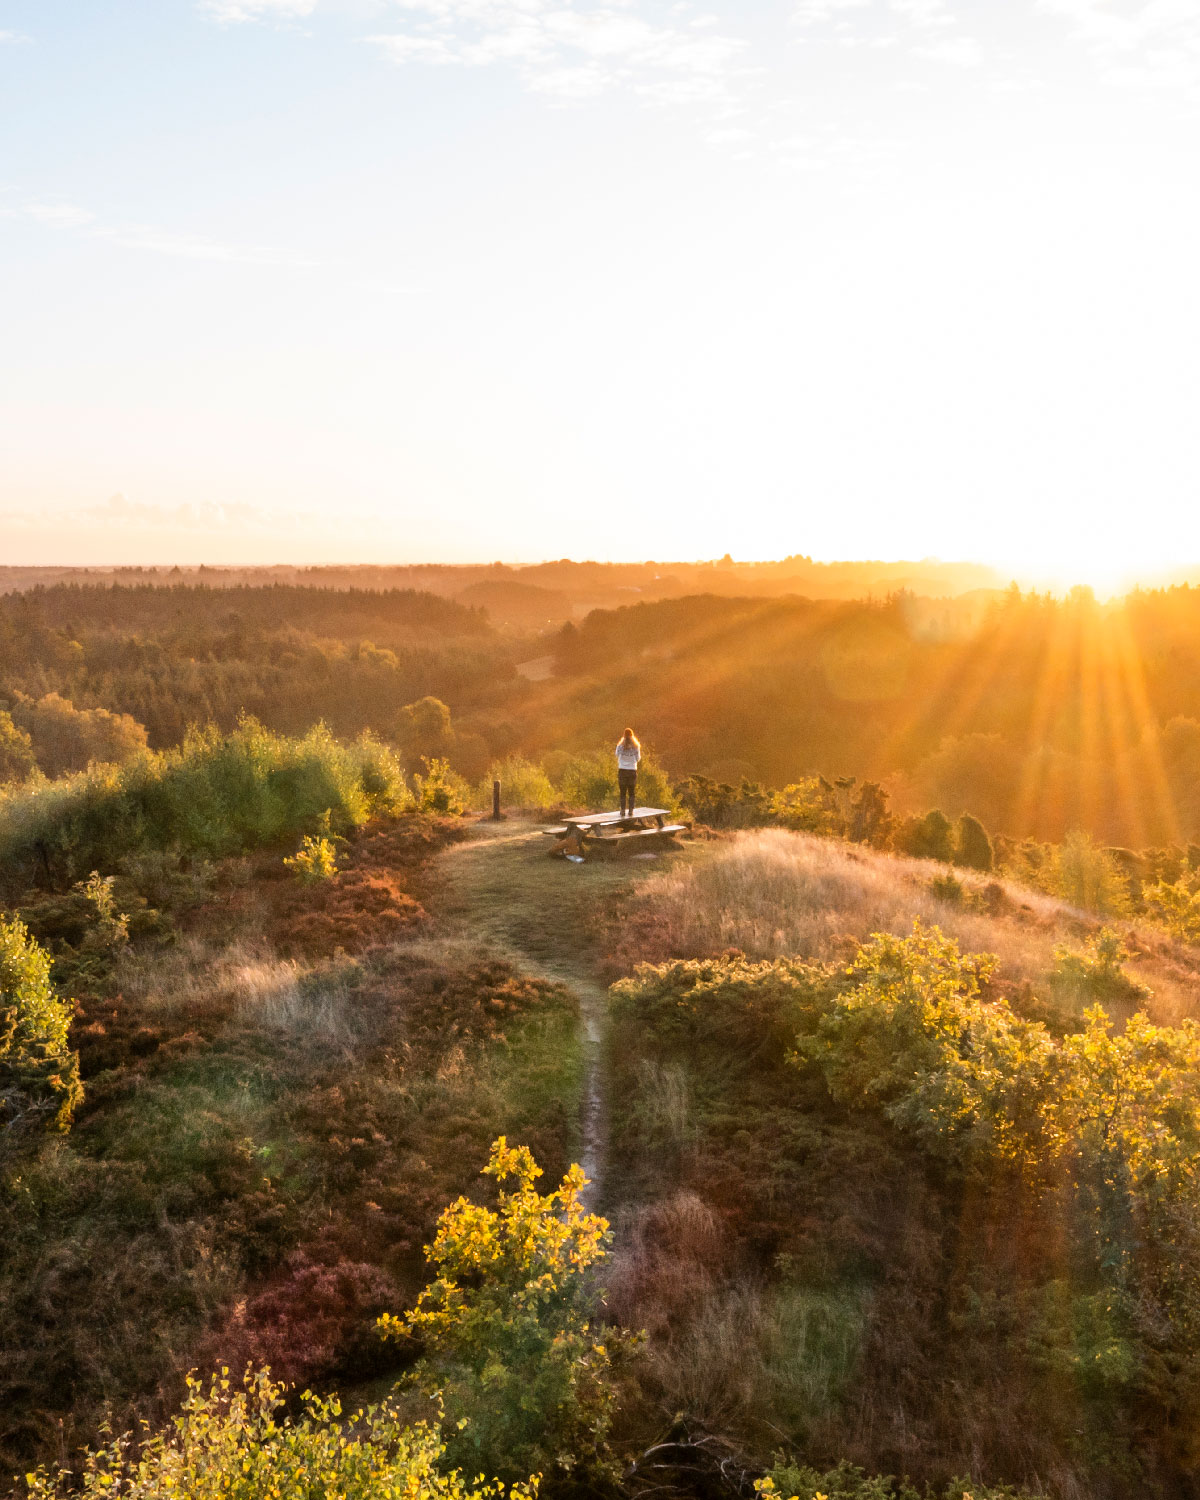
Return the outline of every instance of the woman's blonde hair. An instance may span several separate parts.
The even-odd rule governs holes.
[[[632,728],[626,727],[623,733],[622,739],[626,744],[631,744],[640,750],[640,743],[633,731]]]

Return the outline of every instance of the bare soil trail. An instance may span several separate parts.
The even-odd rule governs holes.
[[[497,951],[530,975],[564,984],[575,994],[579,1005],[583,1059],[580,1163],[591,1183],[588,1196],[591,1207],[603,1203],[607,1157],[608,1121],[605,1057],[608,1015],[607,987],[598,976],[602,947],[602,919],[607,907],[647,874],[663,867],[664,860],[597,860],[579,864],[550,859],[542,824],[510,819],[500,823],[475,822],[466,841],[448,847],[439,859],[439,874],[444,881],[442,907],[453,937]]]

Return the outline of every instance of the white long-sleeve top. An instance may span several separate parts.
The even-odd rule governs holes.
[[[623,739],[616,745],[616,753],[618,768],[622,770],[636,770],[641,756],[640,748],[635,744],[626,744]]]

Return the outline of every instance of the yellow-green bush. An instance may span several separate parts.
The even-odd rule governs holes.
[[[504,1500],[533,1500],[536,1481],[506,1487],[442,1469],[444,1449],[435,1429],[426,1423],[408,1425],[390,1400],[358,1411],[344,1421],[338,1398],[321,1399],[307,1393],[297,1418],[282,1414],[285,1390],[264,1371],[248,1372],[239,1386],[224,1372],[213,1377],[207,1390],[192,1376],[182,1412],[167,1431],[151,1435],[137,1449],[127,1437],[87,1454],[79,1481],[68,1472],[40,1470],[26,1476],[28,1500],[51,1500],[76,1494],[91,1500],[117,1495],[133,1500],[309,1500]]]
[[[606,1253],[608,1221],[585,1210],[580,1196],[586,1180],[580,1167],[573,1166],[557,1190],[542,1196],[534,1186],[541,1173],[527,1147],[510,1148],[500,1136],[483,1172],[501,1184],[497,1211],[459,1199],[442,1214],[434,1244],[426,1251],[438,1273],[407,1317],[384,1316],[380,1325],[384,1335],[422,1339],[427,1352],[415,1375],[419,1385],[444,1401],[449,1459],[474,1473],[481,1470],[513,1478],[525,1473],[597,1475],[614,1472],[606,1444],[616,1397],[610,1374],[614,1355],[628,1346],[628,1337],[599,1323],[600,1302],[587,1270]]]
[[[22,921],[0,919],[0,1152],[35,1126],[67,1131],[76,1104],[82,1096],[77,1055],[67,1047],[71,1005],[57,996],[50,981],[51,958],[29,935]]]

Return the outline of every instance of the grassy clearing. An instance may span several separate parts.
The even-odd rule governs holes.
[[[1034,890],[959,869],[954,875],[965,896],[949,900],[937,895],[934,884],[946,876],[943,864],[888,855],[838,841],[779,830],[763,830],[690,846],[682,859],[646,879],[613,928],[609,972],[628,973],[637,962],[659,962],[669,958],[713,956],[733,947],[756,959],[796,955],[823,961],[847,957],[875,931],[907,934],[915,919],[940,926],[968,951],[989,951],[1000,957],[1002,978],[1013,992],[1047,993],[1057,946],[1078,947],[1102,926],[1098,918]],[[1200,953],[1143,924],[1117,923],[1134,955],[1129,974],[1153,990],[1150,1013],[1165,1024],[1200,1014]]]

